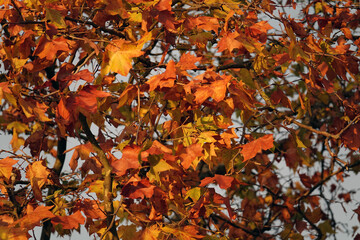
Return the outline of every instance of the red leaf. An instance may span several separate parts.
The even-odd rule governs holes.
[[[84,224],[85,222],[85,217],[80,213],[82,212],[78,211],[73,214],[68,216],[57,216],[51,220],[52,224],[55,226],[59,224],[61,224],[63,229],[77,229],[79,225],[80,224]]]
[[[255,140],[242,146],[242,150],[241,153],[243,156],[243,162],[244,162],[256,156],[256,154],[262,152],[262,150],[267,150],[273,147],[273,135],[271,134],[267,135],[266,135]]]
[[[129,180],[129,181],[122,189],[122,195],[129,198],[134,199],[138,199],[151,198],[153,195],[155,186],[151,185],[150,183],[147,179],[143,179],[139,181],[133,178]]]
[[[357,209],[353,210],[358,216],[357,215],[358,218],[359,223],[360,221],[360,204],[359,207]]]

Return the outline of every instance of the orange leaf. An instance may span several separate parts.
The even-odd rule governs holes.
[[[128,85],[124,91],[121,94],[118,99],[118,108],[122,107],[125,104],[130,104],[137,95],[138,90],[136,89],[138,88],[133,85]]]
[[[78,211],[73,214],[68,216],[57,216],[51,219],[51,221],[54,226],[60,224],[61,224],[63,229],[77,229],[79,225],[80,224],[84,224],[85,222],[85,217],[80,213],[82,212]]]
[[[188,17],[185,21],[185,27],[189,29],[193,29],[196,27],[202,29],[206,31],[213,31],[216,33],[218,33],[218,29],[220,26],[217,18],[213,17],[203,16],[199,16],[201,17]]]
[[[15,160],[11,158],[7,157],[5,158],[0,160],[0,177],[1,175],[3,176],[7,179],[9,179],[11,175],[12,171],[12,166],[18,162],[18,160]]]
[[[187,169],[188,169],[195,160],[199,157],[203,156],[203,152],[202,154],[203,149],[199,143],[195,143],[197,144],[193,144],[186,148],[184,153],[180,154],[180,158],[182,161],[181,163],[184,168]],[[195,166],[194,166],[195,168],[197,167]]]
[[[40,39],[38,44],[33,54],[34,56],[38,56],[39,58],[48,60],[49,61],[53,61],[58,52],[70,51],[67,41],[64,37],[60,37],[55,39],[49,40],[43,35]]]
[[[113,167],[113,171],[116,175],[121,176],[125,174],[128,169],[135,169],[140,168],[139,159],[138,161],[138,156],[141,150],[142,149],[138,146],[132,145],[134,146],[127,146],[123,149],[122,154],[122,158],[111,162],[111,166]]]
[[[81,79],[89,83],[91,83],[94,79],[93,75],[88,69],[84,69],[75,74],[72,74],[60,80],[63,81],[70,81],[79,80]]]
[[[48,169],[44,164],[42,161],[36,161],[27,167],[26,177],[29,179],[32,187],[35,198],[40,201],[42,200],[42,194],[41,189],[48,180],[48,176],[50,175],[50,171]]]
[[[239,33],[235,31],[236,32],[225,33],[218,43],[218,52],[224,52],[222,51],[227,50],[231,53],[234,49],[244,49],[244,47],[239,40],[237,40],[235,39],[241,35]]]
[[[182,70],[188,70],[195,69],[197,68],[195,64],[197,62],[201,60],[203,58],[201,57],[197,57],[188,53],[186,53],[182,55],[179,62],[175,65],[178,67]]]
[[[242,150],[241,153],[243,156],[243,162],[244,162],[256,156],[256,154],[262,152],[262,150],[267,150],[273,147],[274,146],[273,141],[273,135],[271,134],[267,135],[266,135],[248,143],[242,146]]]
[[[97,86],[92,86],[88,85],[79,91],[76,97],[76,106],[82,107],[84,109],[91,113],[95,113],[97,110],[97,98],[100,97],[107,97],[112,95],[110,93],[99,90],[97,90]]]
[[[167,65],[166,70],[164,73],[151,77],[146,83],[149,85],[149,91],[153,91],[154,90],[158,87],[163,88],[170,88],[174,86],[174,82],[176,79],[176,73],[175,62],[172,60],[171,59]]]
[[[56,114],[58,119],[61,119],[65,124],[69,122],[70,120],[70,113],[68,109],[66,107],[65,103],[65,99],[63,98],[61,98],[56,110]]]
[[[214,181],[218,183],[220,188],[224,189],[228,189],[229,188],[234,184],[240,184],[240,182],[236,179],[234,177],[226,176],[215,174],[215,176],[213,177],[207,177],[202,180],[200,185],[198,186],[203,187],[214,182]]]
[[[38,226],[42,223],[40,221],[46,218],[52,218],[56,216],[49,210],[53,207],[47,206],[38,206],[34,211],[33,208],[28,206],[27,211],[27,215],[12,224],[15,226],[20,226],[29,230],[36,226]]]

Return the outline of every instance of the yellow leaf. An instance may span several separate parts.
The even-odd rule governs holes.
[[[11,141],[10,142],[11,145],[14,152],[16,152],[20,147],[24,145],[25,141],[24,139],[20,137],[19,139],[17,132],[18,131],[13,131],[13,136]]]
[[[157,238],[160,232],[160,229],[156,226],[158,225],[152,225],[151,227],[147,227],[143,232],[142,237],[143,240],[156,240],[159,238]]]
[[[195,202],[196,201],[200,198],[202,194],[201,189],[200,187],[197,187],[193,188],[188,191],[187,191],[185,200],[186,199],[189,197]]]
[[[96,194],[99,199],[102,200],[103,198],[103,194],[104,190],[103,185],[104,182],[102,180],[99,180],[92,182],[90,186],[89,187],[89,191],[87,192],[92,192]]]
[[[115,72],[125,76],[127,75],[132,67],[132,59],[139,56],[143,55],[144,51],[141,51],[142,46],[137,44],[127,42],[123,39],[118,39],[110,42],[106,48],[105,58],[102,65],[102,69],[101,73],[103,77],[110,72]]]
[[[17,131],[15,132],[21,133],[26,132],[24,131],[29,130],[28,126],[26,124],[16,121],[14,122],[12,122],[7,125],[7,129],[10,130],[10,129],[15,130]]]
[[[163,161],[159,155],[150,155],[148,158],[151,167],[149,173],[148,171],[147,175],[150,181],[156,180],[160,181],[159,173],[173,169],[175,168],[173,167],[164,160]]]
[[[14,66],[17,71],[18,71],[24,66],[28,59],[23,59],[13,58],[12,61]]]
[[[301,148],[307,148],[304,144],[297,135],[296,137],[296,142],[298,147]]]

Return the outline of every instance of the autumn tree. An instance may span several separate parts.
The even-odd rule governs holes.
[[[360,6],[357,1],[296,1],[198,0],[61,0],[0,0],[1,41],[0,112],[1,132],[12,136],[9,151],[2,142],[0,165],[0,239],[27,239],[35,234],[32,230],[41,225],[41,239],[70,235],[82,225],[83,235],[98,239],[325,239],[342,233],[351,238],[360,239],[360,231],[337,218],[339,211],[360,220],[360,205],[353,189],[346,189],[342,183],[360,172],[360,111],[359,36]]]

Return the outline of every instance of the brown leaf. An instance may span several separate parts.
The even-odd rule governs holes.
[[[353,210],[357,215],[359,223],[360,221],[360,204],[359,207],[357,209]]]
[[[129,198],[134,199],[138,199],[151,198],[153,195],[155,186],[151,185],[149,181],[147,179],[143,179],[140,181],[136,179],[133,178],[129,180],[129,181],[122,189],[122,195]]]

